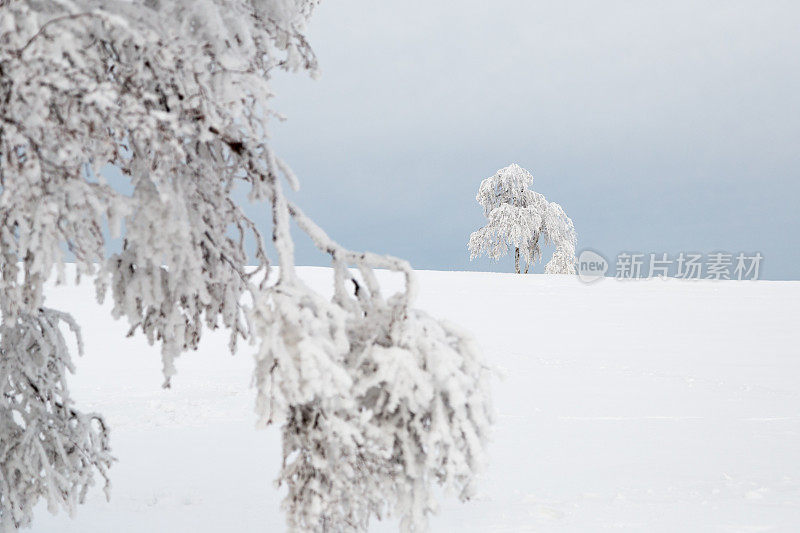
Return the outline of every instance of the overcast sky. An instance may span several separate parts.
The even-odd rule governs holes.
[[[343,245],[406,257],[417,268],[449,270],[511,270],[512,257],[496,265],[486,260],[470,262],[466,248],[467,237],[484,222],[474,197],[481,180],[514,161],[533,172],[535,190],[563,206],[578,230],[578,248],[594,248],[612,259],[619,251],[664,252],[759,251],[765,256],[762,275],[772,279],[800,279],[798,195],[800,184],[800,4],[793,1],[550,2],[498,0],[324,0],[310,23],[309,36],[321,64],[322,78],[314,81],[303,75],[279,75],[274,106],[289,119],[273,127],[274,147],[294,168],[303,186],[296,200]],[[298,248],[298,264],[327,264],[327,260],[302,243]],[[250,210],[266,228],[266,213]]]

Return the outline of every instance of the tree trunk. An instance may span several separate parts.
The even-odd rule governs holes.
[[[520,256],[519,247],[515,247],[515,270],[517,274],[520,274]]]

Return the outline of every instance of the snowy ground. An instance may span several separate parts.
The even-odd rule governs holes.
[[[492,462],[482,481],[479,500],[464,505],[446,499],[431,528],[433,532],[613,531],[800,531],[800,282],[758,282],[604,281],[587,286],[572,278],[474,273],[421,272],[421,307],[473,330],[484,349],[487,360],[506,375],[494,383],[498,422],[490,452]],[[96,533],[268,532],[285,530],[279,508],[281,492],[272,485],[280,457],[276,430],[253,430],[250,352],[245,348],[235,357],[226,354],[224,336],[207,336],[201,350],[182,357],[172,390],[161,390],[159,352],[140,338],[120,339],[127,329],[98,310],[90,286],[54,289],[47,304],[72,311],[83,326],[87,349],[70,383],[82,409],[103,411],[112,427],[112,445],[119,462],[112,468],[113,492],[110,504],[95,490],[73,520],[62,513],[51,517],[42,505],[32,531]],[[326,268],[301,268],[306,280],[322,290],[331,275]],[[376,532],[397,530],[392,523],[375,525]]]

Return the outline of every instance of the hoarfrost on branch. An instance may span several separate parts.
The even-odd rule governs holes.
[[[33,506],[43,497],[53,513],[61,507],[72,514],[98,475],[109,489],[108,470],[112,462],[107,425],[100,414],[82,414],[70,399],[65,376],[73,367],[62,328],[78,329],[67,314],[44,307],[44,282],[54,273],[63,282],[66,261],[74,259],[78,275],[94,278],[99,301],[111,297],[114,315],[161,348],[165,387],[175,375],[175,357],[198,346],[204,330],[224,327],[229,333],[232,353],[243,339],[256,345],[254,378],[259,423],[280,425],[283,435],[283,465],[278,482],[288,487],[284,507],[291,530],[365,530],[370,519],[395,513],[406,531],[422,530],[435,504],[431,488],[438,483],[469,499],[482,460],[490,420],[486,370],[469,335],[412,307],[416,290],[414,273],[404,260],[347,250],[334,241],[283,194],[283,182],[297,190],[298,180],[267,143],[272,94],[268,80],[276,69],[317,73],[317,61],[302,31],[316,0],[0,0],[0,393],[0,527],[8,532],[30,524]],[[290,226],[294,222],[332,262],[335,296],[329,301],[308,287],[295,273]],[[260,232],[231,196],[238,183],[249,187],[249,200],[269,205],[278,269],[272,268]],[[383,296],[373,269],[401,272],[406,277],[403,291]],[[103,180],[101,168],[115,165],[128,179],[133,192],[124,195]],[[105,228],[123,241],[120,250],[108,255]],[[248,268],[245,241],[256,242],[256,269]]]

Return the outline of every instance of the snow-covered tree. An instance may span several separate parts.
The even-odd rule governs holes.
[[[62,327],[78,330],[69,315],[45,307],[44,283],[54,273],[64,282],[65,261],[75,261],[78,275],[94,278],[99,300],[111,295],[114,315],[161,347],[166,387],[175,374],[174,358],[199,345],[204,329],[227,328],[232,353],[241,339],[257,345],[254,376],[258,421],[282,427],[284,448],[280,482],[288,488],[284,505],[291,530],[337,531],[366,529],[369,519],[395,513],[407,531],[424,528],[426,515],[436,507],[431,486],[438,484],[454,489],[463,500],[469,498],[481,462],[490,421],[486,371],[469,335],[412,307],[417,288],[413,271],[405,260],[343,249],[283,194],[283,182],[297,190],[298,180],[267,143],[268,120],[273,116],[269,78],[276,69],[315,73],[318,65],[302,31],[317,0],[0,0],[0,453],[0,529],[6,532],[31,524],[33,506],[43,497],[52,512],[62,507],[72,514],[98,475],[107,482],[111,462],[108,429],[100,414],[82,414],[70,399],[65,375],[74,369]],[[332,262],[335,296],[329,301],[307,287],[295,272],[290,225],[293,221]],[[249,187],[249,199],[269,205],[278,268],[273,268],[258,230],[231,195],[238,183]],[[406,276],[403,291],[384,297],[373,269],[393,270]],[[128,195],[106,184],[99,169],[110,164],[122,170],[133,190]],[[106,230],[122,239],[121,249],[108,255]],[[255,268],[248,268],[245,241],[256,242]]]
[[[577,239],[573,224],[559,204],[548,202],[543,195],[529,189],[533,182],[533,176],[517,164],[511,164],[481,182],[476,199],[483,209],[484,216],[488,219],[487,225],[471,234],[468,245],[472,259],[484,254],[496,260],[507,254],[509,246],[514,249],[516,274],[521,272],[520,257],[524,260],[526,273],[541,256],[541,246],[551,244],[556,248],[552,258],[546,265],[545,272],[549,274],[575,274],[575,251]]]

